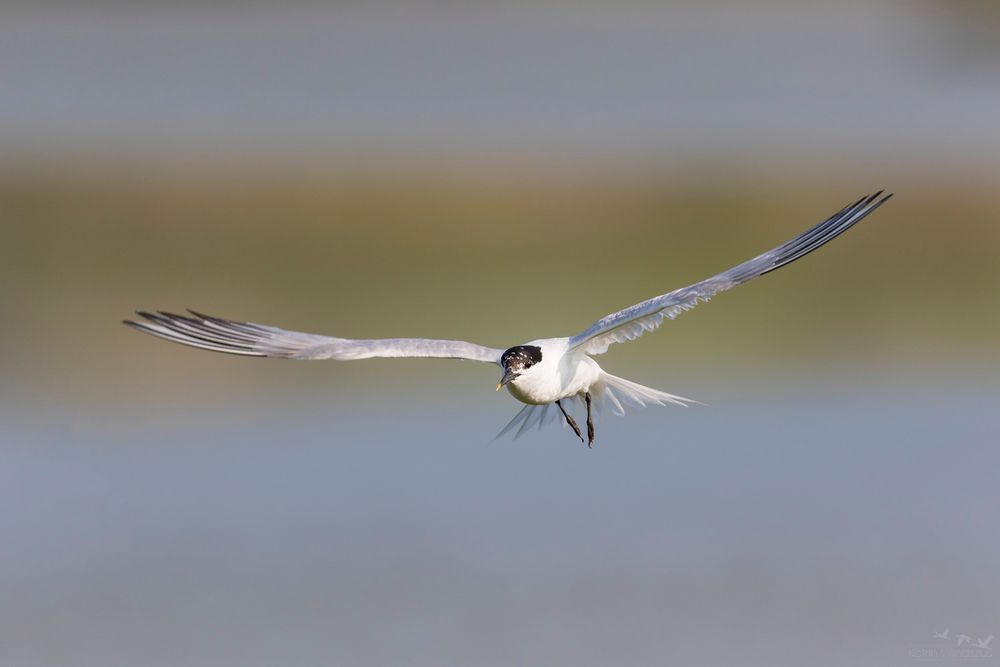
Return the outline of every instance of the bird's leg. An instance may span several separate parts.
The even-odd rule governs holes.
[[[588,448],[592,448],[594,440],[595,432],[591,409],[592,399],[590,392],[585,392],[585,399],[587,410],[587,420],[588,442]]]
[[[579,427],[575,421],[566,411],[563,407],[560,400],[557,400],[555,403],[560,409],[570,427],[572,428],[576,435],[583,443],[583,437],[581,431]]]

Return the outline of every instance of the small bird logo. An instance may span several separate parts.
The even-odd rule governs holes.
[[[933,633],[936,638],[941,639],[947,640],[949,638],[950,628],[946,628],[943,632],[935,632]]]
[[[956,646],[960,647],[964,644],[971,643],[973,638],[964,634],[960,634],[957,638]]]
[[[993,638],[992,634],[984,639],[977,639],[977,647],[984,649],[990,649],[990,644]]]

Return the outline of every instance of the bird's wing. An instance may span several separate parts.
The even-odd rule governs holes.
[[[124,324],[143,332],[171,341],[198,348],[246,356],[304,359],[326,359],[349,360],[377,357],[415,357],[465,359],[498,364],[502,351],[462,341],[409,338],[359,340],[324,336],[285,330],[275,327],[228,320],[189,311],[189,316],[160,312],[137,312],[145,321],[136,322],[125,319]]]
[[[569,339],[569,347],[592,355],[604,353],[611,344],[635,339],[647,331],[653,330],[666,318],[673,319],[683,312],[721,292],[790,263],[816,249],[843,233],[881,205],[893,195],[881,196],[881,191],[863,198],[784,244],[724,272],[695,284],[652,298],[600,319],[583,332]]]

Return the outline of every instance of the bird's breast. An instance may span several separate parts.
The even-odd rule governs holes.
[[[511,395],[518,400],[526,404],[541,405],[553,402],[558,399],[559,388],[548,379],[537,375],[523,376],[511,382],[507,386]]]
[[[598,380],[602,371],[598,365],[588,357],[582,356],[576,359],[562,359],[557,363],[549,364],[525,373],[507,385],[511,395],[518,400],[527,404],[541,405],[589,391],[591,386]]]

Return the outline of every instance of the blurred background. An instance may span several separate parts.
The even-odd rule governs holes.
[[[999,485],[1000,257],[1000,11],[994,3],[920,0],[449,3],[7,2],[0,6],[0,475],[0,659],[2,665],[410,665],[913,664],[921,650],[947,651],[963,633],[976,642],[1000,633]],[[705,402],[706,408],[658,408],[600,419],[592,452],[560,428],[490,442],[519,406],[493,389],[499,372],[483,365],[421,360],[310,364],[212,355],[139,336],[118,323],[138,308],[197,311],[347,337],[447,336],[505,347],[534,337],[573,334],[607,312],[703,278],[776,245],[878,187],[897,193],[877,214],[809,259],[728,293],[599,360],[612,373]]]

